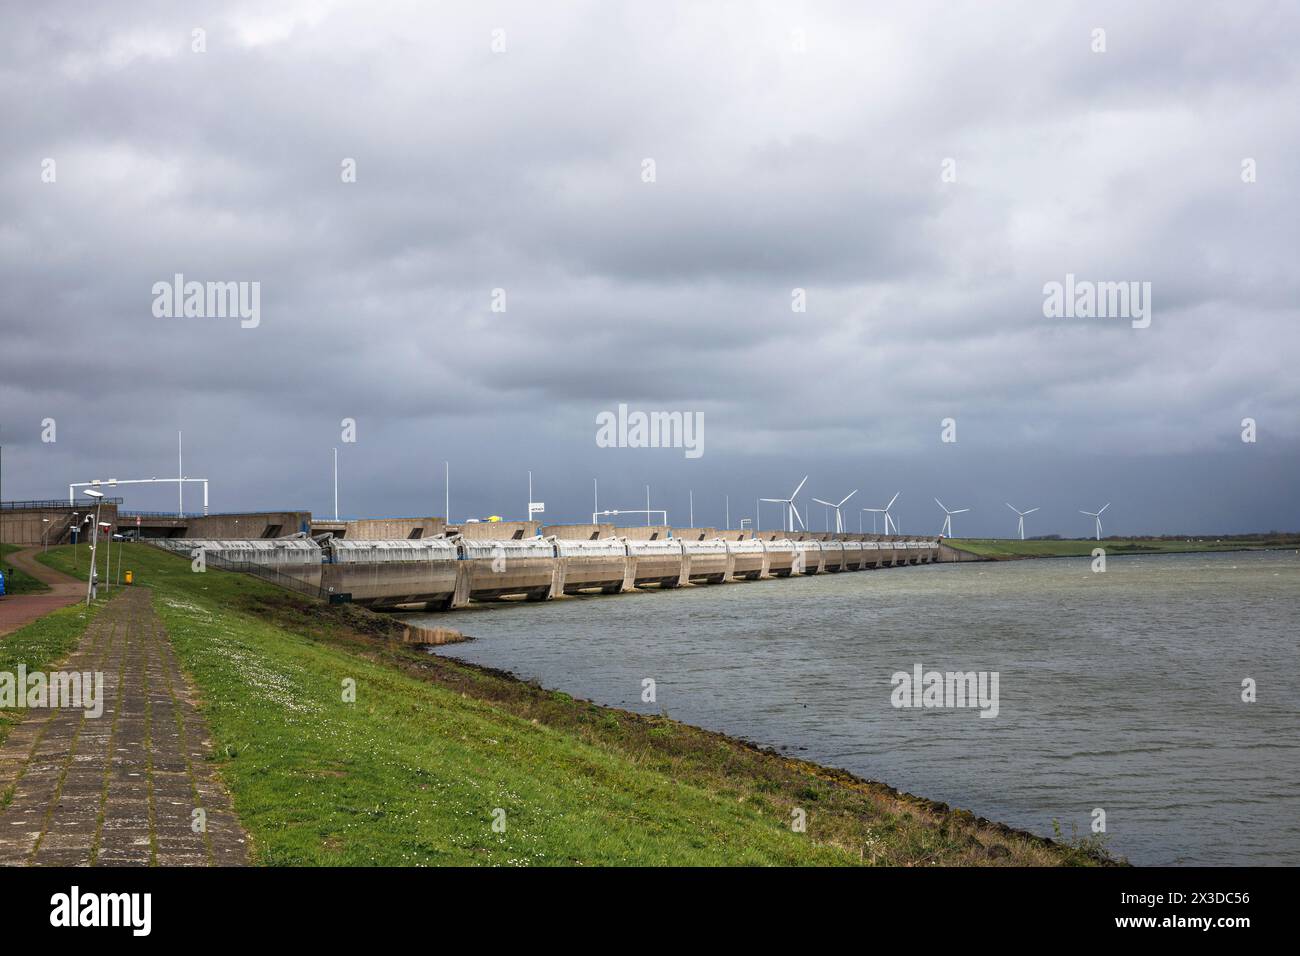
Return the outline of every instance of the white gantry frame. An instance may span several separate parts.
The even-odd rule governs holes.
[[[184,482],[196,482],[202,484],[203,492],[203,514],[207,516],[209,504],[208,479],[204,478],[155,478],[146,479],[132,479],[128,480],[114,479],[103,480],[97,479],[87,482],[69,483],[69,504],[73,505],[75,497],[75,489],[87,487],[97,489],[103,487],[113,488],[118,485],[150,483],[178,483],[178,491]],[[183,517],[179,508],[177,517]]]

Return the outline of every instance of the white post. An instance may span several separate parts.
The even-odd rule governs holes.
[[[650,486],[646,484],[646,501],[647,503],[646,516],[647,514],[646,523],[647,528],[651,525],[650,502]]]
[[[532,508],[533,496],[532,473],[530,470],[528,473],[528,499],[526,512],[528,521],[531,521],[533,512]]]
[[[445,461],[445,478],[444,482],[445,500],[445,512],[444,519],[447,524],[452,523],[449,502],[449,461]]]
[[[690,527],[694,528],[695,526],[693,515],[693,489],[688,492],[689,496],[689,507]]]
[[[593,524],[596,523],[596,515],[599,511],[598,502],[598,480],[593,476]]]
[[[183,518],[183,455],[182,432],[178,430],[178,518]]]
[[[209,507],[208,486],[208,482],[205,478],[202,483],[203,489],[203,513],[206,517],[208,513]]]
[[[727,530],[730,530],[729,507],[729,496],[724,496],[725,507],[726,515],[726,524]]]
[[[96,499],[97,503],[92,538],[90,568],[87,591],[87,606],[89,607],[96,590],[97,578],[97,565],[96,561],[98,530],[102,497]]]
[[[337,448],[333,448],[334,470],[334,519],[337,523],[339,519],[338,506],[338,467]]]

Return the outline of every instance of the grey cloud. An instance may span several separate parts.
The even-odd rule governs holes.
[[[361,422],[362,445],[346,449],[345,509],[356,512],[431,511],[443,459],[451,457],[465,512],[506,512],[530,466],[558,516],[581,516],[593,475],[633,500],[647,480],[669,500],[750,500],[812,471],[811,492],[904,486],[918,522],[932,493],[996,505],[1013,490],[1059,504],[1041,529],[1073,533],[1069,503],[1127,494],[1112,510],[1134,530],[1300,526],[1300,497],[1277,477],[1298,459],[1297,235],[1295,13],[1264,3],[1215,8],[1178,5],[820,5],[796,15],[775,2],[746,8],[500,5],[489,10],[354,4],[139,4],[120,10],[89,2],[5,7],[0,35],[0,106],[7,125],[0,177],[0,433],[6,445],[6,495],[44,496],[87,474],[165,472],[179,428],[224,506],[326,507],[329,455],[344,415]],[[619,403],[706,412],[706,458],[593,448],[594,415]],[[1157,310],[1151,327],[1043,319],[1041,287],[1064,276],[1152,281]],[[261,281],[262,326],[152,317],[150,287],[180,271],[189,278]],[[60,445],[40,446],[36,426],[46,414],[60,419]],[[1259,419],[1261,444],[1247,449],[1235,437],[1243,416]],[[971,512],[970,531],[1001,530],[993,506]],[[959,419],[959,445],[939,446],[939,418]],[[509,52],[493,56],[488,31],[505,26]],[[208,53],[189,52],[192,27],[208,29]],[[1092,27],[1107,29],[1107,54],[1087,50]],[[358,160],[358,183],[339,182],[342,158]],[[58,184],[38,180],[45,156],[58,160]],[[790,312],[791,288],[807,289],[808,313]],[[1241,183],[1240,161],[1258,159],[1259,182]],[[943,158],[957,159],[958,183],[939,181]],[[508,312],[488,310],[493,288],[507,289]],[[642,158],[656,159],[658,182],[639,181]],[[806,30],[808,53],[791,53],[789,33]]]

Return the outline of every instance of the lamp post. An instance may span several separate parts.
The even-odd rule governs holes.
[[[89,606],[97,591],[97,570],[96,559],[100,509],[102,505],[103,493],[93,489],[87,489],[82,493],[96,499],[96,508],[92,538],[90,564],[87,591],[87,606]]]
[[[48,534],[50,519],[46,518],[42,519],[43,527],[43,552],[48,552]]]

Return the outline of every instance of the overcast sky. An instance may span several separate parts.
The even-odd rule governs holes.
[[[0,421],[6,499],[65,496],[68,481],[176,474],[176,431],[184,430],[187,473],[212,479],[212,509],[295,508],[332,512],[332,449],[338,446],[344,515],[442,514],[444,460],[451,460],[452,517],[523,514],[530,468],[548,520],[588,520],[596,476],[603,508],[654,506],[685,525],[693,489],[696,524],[735,523],[811,474],[804,495],[878,506],[901,489],[896,514],[904,531],[937,531],[942,515],[932,498],[974,510],[955,519],[957,534],[1010,535],[1018,508],[1041,507],[1028,532],[1083,535],[1088,511],[1110,502],[1108,533],[1300,530],[1300,356],[1297,11],[1285,4],[702,3],[51,3],[6,3],[0,29]],[[596,447],[596,415],[619,406],[704,414],[704,451]],[[1151,282],[1151,321],[1044,317],[1044,285],[1070,274],[1096,282]],[[260,282],[261,319],[155,317],[153,286],[179,273],[188,280]],[[129,491],[128,508],[174,508],[175,490]],[[342,419],[356,419],[356,443],[341,442]],[[806,313],[792,311],[792,289],[806,289]],[[1245,417],[1257,421],[1257,442],[1241,441]],[[941,441],[944,418],[956,420],[956,442]],[[56,420],[56,442],[41,441],[45,418]],[[493,289],[505,289],[505,312],[492,311]]]

